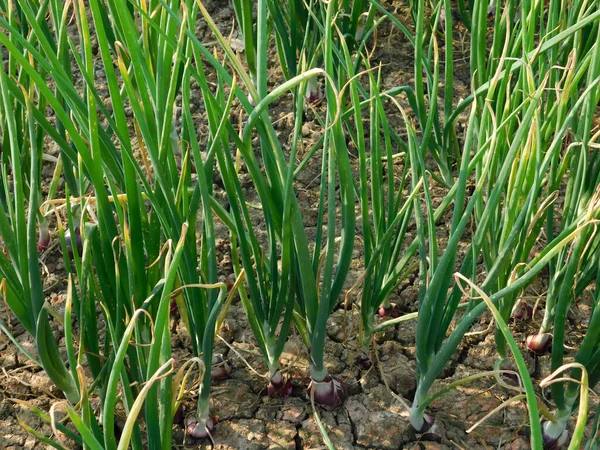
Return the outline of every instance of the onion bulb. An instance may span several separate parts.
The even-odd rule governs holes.
[[[520,321],[527,321],[532,319],[533,312],[533,308],[527,303],[523,301],[519,301],[514,307],[511,314],[513,319]]]
[[[557,450],[561,448],[566,442],[569,434],[566,428],[562,425],[561,421],[555,424],[545,419],[542,423],[542,430],[543,446],[545,450]]]
[[[309,103],[315,103],[319,101],[319,100],[323,98],[323,94],[320,88],[316,77],[313,77],[308,80],[306,90],[305,96],[305,100]]]
[[[377,312],[378,315],[383,318],[384,317],[398,318],[400,315],[399,311],[394,307],[392,306],[385,306],[382,304],[379,308]]]
[[[220,355],[212,355],[211,374],[211,380],[220,380],[225,379],[229,377],[231,371],[231,367],[229,363]]]
[[[41,253],[48,249],[50,240],[50,233],[47,225],[45,221],[41,223],[40,222],[39,236],[37,244],[38,253],[39,252]]]
[[[78,254],[81,255],[83,250],[83,247],[80,228],[75,226],[73,236],[74,234],[75,245],[77,246]],[[74,253],[73,250],[73,239],[71,231],[67,230],[65,233],[65,240],[68,252],[70,257],[73,258]]]
[[[268,385],[268,395],[272,396],[286,397],[292,394],[292,386],[291,382],[288,377],[283,375],[280,370],[277,370],[271,378]]]
[[[211,436],[211,434],[214,430],[215,423],[213,419],[209,417],[205,418],[198,418],[195,416],[188,416],[185,421],[185,433],[190,436],[196,439],[203,439]]]
[[[411,424],[415,430],[416,433],[420,435],[428,432],[432,430],[435,420],[432,416],[425,414],[424,413],[420,419],[418,425],[411,414]]]
[[[539,333],[535,335],[528,336],[526,340],[526,345],[529,350],[536,354],[540,355],[546,352],[551,342],[551,335],[548,333]]]
[[[332,409],[339,407],[344,403],[346,396],[346,388],[342,381],[329,375],[327,375],[321,382],[314,379],[311,380],[311,383],[308,388],[309,395],[314,397],[315,402],[325,407]]]

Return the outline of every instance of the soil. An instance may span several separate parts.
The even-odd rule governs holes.
[[[313,409],[305,389],[308,383],[308,364],[306,350],[299,337],[292,332],[282,358],[282,366],[294,385],[292,396],[284,399],[268,397],[266,390],[265,366],[239,302],[233,304],[219,334],[216,349],[232,366],[230,378],[213,383],[212,401],[217,420],[212,442],[197,442],[186,436],[179,426],[174,433],[173,448],[262,449],[304,450],[326,448],[315,417],[319,415],[336,449],[529,449],[528,412],[523,402],[510,403],[469,434],[465,431],[515,394],[499,385],[493,377],[482,378],[449,391],[434,402],[427,411],[436,417],[437,427],[435,435],[416,436],[408,421],[408,408],[415,391],[415,322],[406,322],[377,335],[371,359],[375,362],[371,368],[363,369],[356,364],[359,314],[357,305],[352,301],[348,309],[339,306],[329,319],[326,358],[329,372],[346,382],[349,395],[344,405],[336,410]],[[53,405],[61,412],[62,395],[38,367],[30,361],[0,333],[0,449],[47,448],[22,427],[21,422],[45,436],[52,436],[52,430],[30,408],[35,407],[48,412]],[[463,378],[492,369],[496,358],[492,327],[488,327],[489,317],[483,316],[474,329],[477,333],[467,337],[431,392]],[[413,58],[411,46],[391,24],[384,22],[379,29],[373,61],[383,61],[382,77],[385,89],[412,82]],[[45,294],[59,314],[64,306],[67,285],[62,254],[55,245],[42,255]],[[309,234],[315,231],[320,159],[318,152],[297,179],[298,195]],[[271,106],[271,113],[283,146],[289,145],[293,126],[288,97]],[[467,96],[469,91],[468,46],[456,54],[455,99]],[[400,286],[392,299],[403,313],[416,311],[417,289],[412,278]],[[0,318],[22,347],[35,356],[35,346],[31,338],[3,306]],[[206,2],[225,35],[230,31],[233,15],[229,0]],[[184,361],[192,356],[189,336],[181,323],[176,323],[172,343],[177,360]],[[571,339],[576,339],[579,327],[589,318],[589,300],[584,298],[571,312]],[[302,130],[304,150],[319,138],[320,128],[311,112]],[[533,378],[538,381],[549,373],[549,356],[528,357]],[[539,313],[530,323],[514,323],[515,339],[524,346],[525,336],[536,330],[542,317]],[[348,287],[361,275],[361,245],[357,244]],[[526,293],[530,303],[543,298],[544,283],[543,279]],[[198,97],[194,114],[199,130],[206,129],[203,108]],[[408,17],[405,4],[395,0],[385,5],[401,17]],[[231,279],[231,262],[228,253],[222,253],[222,278]],[[54,169],[53,163],[47,162],[43,172],[45,187],[49,185]],[[401,117],[398,111],[390,111],[390,123],[401,128]],[[209,30],[201,24],[198,36],[206,42],[212,41]],[[57,242],[56,221],[51,214],[49,221],[53,242]],[[282,81],[281,71],[274,69],[270,81],[273,86]],[[464,31],[457,25],[456,40],[469,43]],[[446,191],[434,186],[435,201],[440,201]],[[185,405],[188,413],[194,409],[192,390]],[[250,202],[255,202],[248,178],[245,190]],[[225,196],[216,180],[217,198],[224,201]],[[228,245],[226,230],[221,225],[217,230]],[[56,323],[55,333],[62,338],[62,328]],[[75,448],[72,442],[63,440],[64,447]],[[97,83],[103,83],[102,73],[98,73]],[[57,152],[49,142],[48,153]]]

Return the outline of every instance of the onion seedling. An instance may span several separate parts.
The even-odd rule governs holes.
[[[266,42],[266,5],[258,8],[258,30],[265,30],[258,34],[256,87],[200,3],[201,10],[227,56],[253,98],[259,99],[254,110],[244,95],[237,95],[245,109],[251,112],[240,139],[230,126],[230,134],[242,156],[261,202],[268,226],[273,228],[269,236],[269,255],[263,259],[279,272],[279,256],[275,251],[280,244],[282,273],[289,277],[289,282],[273,269],[270,273],[278,278],[255,288],[248,282],[250,302],[257,302],[249,316],[251,323],[256,321],[254,314],[262,308],[266,310],[259,302],[264,302],[277,312],[276,316],[267,316],[272,323],[254,324],[255,333],[278,322],[284,308],[280,295],[275,299],[268,292],[282,292],[288,302],[291,295],[296,296],[295,321],[309,347],[310,375],[312,380],[310,391],[318,403],[334,407],[340,405],[344,398],[344,389],[340,382],[329,375],[324,362],[324,344],[327,319],[336,304],[348,272],[354,240],[354,195],[347,149],[339,118],[339,98],[331,82],[333,71],[331,28],[327,27],[324,49],[325,73],[328,78],[327,85],[328,108],[323,151],[322,187],[320,197],[316,241],[314,247],[307,240],[301,213],[293,187],[294,171],[294,155],[287,161],[267,113],[267,106],[283,93],[324,71],[313,69],[302,73],[267,94]],[[236,200],[237,208],[232,208],[236,238],[240,240],[240,256],[245,267],[262,262],[263,258],[252,260],[251,255],[260,255],[260,250],[251,235],[246,236],[244,226],[250,222],[245,203]],[[231,184],[227,191],[231,202],[235,191],[241,200],[236,173],[227,151],[223,151],[219,166],[226,182]],[[336,174],[340,174],[341,216],[340,250],[337,265],[334,258],[336,238]],[[251,145],[251,133],[255,128],[261,137],[261,152],[264,175]],[[322,230],[327,205],[327,232],[325,248],[322,248]],[[327,10],[327,21],[332,22],[334,5],[330,4]],[[232,78],[217,68],[224,81],[231,85]],[[288,283],[288,293],[273,281]],[[296,129],[299,130],[301,114],[297,114]],[[256,339],[264,342],[263,331]],[[317,279],[323,282],[320,290],[317,284]],[[251,246],[258,247],[250,253]],[[254,275],[247,273],[248,280]],[[265,292],[261,297],[260,288]]]
[[[263,162],[267,171],[266,176],[262,174],[248,138],[251,127],[246,128],[242,141],[233,130],[232,126],[228,121],[226,127],[243,157],[262,205],[261,211],[266,227],[267,244],[265,252],[260,243],[244,192],[239,181],[239,169],[229,149],[229,141],[223,136],[215,140],[210,152],[216,158],[229,203],[229,212],[216,211],[229,227],[234,268],[237,274],[246,271],[245,288],[240,291],[242,302],[258,344],[268,366],[269,392],[275,395],[289,395],[292,386],[280,370],[280,359],[292,320],[295,298],[295,280],[297,269],[292,261],[295,251],[293,243],[289,217],[282,217],[283,203],[291,202],[293,188],[282,186],[277,169],[269,159],[267,147],[273,136],[272,126],[265,114],[254,116],[260,131],[267,134],[264,140]],[[224,66],[212,58],[211,63],[219,70],[219,88],[216,94],[212,92],[205,77],[201,76],[197,79],[206,104],[211,132],[217,133],[223,118],[228,119],[233,95],[226,102],[223,94],[225,81],[232,84],[231,94],[237,94],[237,82],[226,77]],[[257,110],[262,109],[285,91],[266,94],[266,89],[261,89],[261,98],[265,98],[255,106]],[[235,58],[202,5],[201,10],[230,58]],[[259,73],[265,73],[266,56],[260,53]],[[254,99],[260,96],[250,81],[248,85]],[[258,23],[263,25],[267,18],[264,10],[259,14]],[[200,62],[200,51],[206,50],[197,42],[195,46]],[[240,74],[248,81],[248,76],[243,70],[238,68]],[[304,75],[293,82],[297,84],[308,76]],[[260,43],[266,38],[260,33]],[[267,48],[259,45],[263,52]],[[274,188],[269,188],[270,183],[274,184]],[[265,30],[262,25],[258,29]],[[257,78],[266,81],[264,77]]]
[[[340,381],[330,376],[324,364],[324,353],[327,319],[336,305],[347,275],[354,246],[355,227],[354,188],[347,147],[343,130],[339,117],[341,113],[338,103],[340,99],[334,87],[329,81],[326,85],[327,107],[326,126],[323,145],[320,199],[318,213],[316,241],[312,261],[312,274],[306,274],[306,268],[301,268],[300,278],[299,309],[300,315],[296,321],[309,345],[309,353],[311,384],[308,389],[316,403],[330,407],[340,406],[345,401],[345,389]],[[334,2],[327,4],[327,10],[325,22],[324,51],[325,72],[330,77],[335,77],[333,54],[333,38]],[[340,198],[340,242],[337,263],[335,262],[337,217],[336,210],[336,189],[339,182]],[[325,225],[326,237],[325,246],[322,251],[322,235],[323,225]],[[321,282],[320,290],[313,282],[320,278]]]

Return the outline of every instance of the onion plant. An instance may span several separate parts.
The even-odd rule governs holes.
[[[392,313],[389,301],[390,294],[413,269],[410,258],[416,247],[404,254],[404,242],[408,225],[412,217],[413,200],[422,185],[422,181],[415,180],[410,195],[404,196],[410,185],[407,178],[410,172],[410,156],[403,152],[394,155],[391,129],[384,111],[383,100],[379,90],[380,80],[371,75],[370,80],[369,136],[370,140],[368,147],[372,150],[367,153],[358,89],[355,82],[350,85],[351,96],[353,101],[356,144],[359,153],[360,171],[360,182],[358,187],[361,209],[365,270],[360,298],[361,312],[361,344],[364,352],[368,351],[374,329],[374,315],[386,316]],[[402,168],[400,174],[396,176],[398,160],[402,161]]]
[[[593,95],[593,83],[586,88],[577,102],[559,118],[551,118],[547,128],[541,107],[544,103],[547,78],[535,80],[530,65],[535,56],[550,50],[559,43],[558,37],[567,38],[578,31],[579,27],[575,26],[565,30],[530,53],[530,62],[506,59],[510,39],[505,39],[496,67],[479,83],[474,79],[475,93],[459,109],[472,102],[461,158],[450,236],[445,251],[438,256],[435,235],[429,234],[429,250],[426,243],[426,225],[417,206],[415,210],[420,246],[421,273],[419,313],[417,327],[417,389],[411,412],[411,422],[417,431],[425,431],[431,427],[433,420],[423,414],[432,397],[428,392],[434,379],[439,373],[476,317],[486,309],[486,304],[471,301],[464,316],[457,318],[452,332],[447,336],[462,295],[458,284],[449,292],[458,244],[467,224],[474,218],[476,226],[460,270],[461,275],[481,283],[476,277],[476,261],[482,255],[487,268],[481,289],[501,311],[510,311],[511,300],[570,242],[592,226],[589,218],[583,218],[548,241],[545,248],[531,260],[528,251],[538,239],[543,215],[549,203],[548,174],[553,163],[559,159],[563,139],[581,110],[584,99]],[[532,425],[532,448],[540,448],[542,437],[536,405],[529,402]],[[515,103],[505,101],[515,80],[520,81],[528,94]],[[465,199],[466,182],[472,176],[476,182],[471,198]],[[547,145],[538,150],[541,130],[547,131]],[[528,375],[522,373],[529,398],[533,393]],[[513,163],[519,155],[525,164],[518,166]],[[446,127],[452,126],[454,118],[451,114]],[[413,133],[412,147],[419,145]],[[425,189],[426,206],[431,202]],[[412,163],[416,170],[422,165]],[[497,237],[486,243],[489,236]],[[501,351],[502,358],[509,355]]]
[[[214,157],[202,160],[199,141],[187,116],[180,137],[173,106],[179,92],[189,106],[189,78],[203,69],[189,43],[198,9],[185,3],[91,1],[87,7],[80,0],[65,6],[61,2],[50,0],[37,4],[27,2],[5,5],[0,24],[6,31],[0,40],[8,55],[8,72],[2,72],[2,115],[4,123],[3,184],[5,197],[16,200],[2,203],[0,231],[8,253],[3,254],[0,272],[5,284],[7,302],[19,320],[37,340],[39,361],[72,405],[69,415],[85,443],[95,448],[126,448],[130,438],[116,442],[113,427],[115,406],[121,403],[130,420],[125,423],[134,448],[142,448],[142,429],[135,418],[143,414],[149,448],[166,448],[171,445],[172,423],[178,401],[174,402],[169,322],[171,294],[177,287],[176,296],[185,313],[194,351],[204,362],[197,413],[188,421],[195,435],[209,428],[209,398],[213,341],[221,307],[228,301],[220,284],[220,291],[213,289],[218,279],[211,194]],[[64,199],[52,199],[48,213],[56,215],[67,275],[71,278],[68,314],[64,319],[68,365],[60,359],[44,299],[38,262],[36,224],[39,219],[42,146],[49,139],[61,150],[59,164],[66,181]],[[79,231],[82,246],[72,245],[70,258],[63,224],[65,219],[72,241]],[[110,97],[106,102],[96,81],[100,68],[104,74]],[[93,395],[100,399],[101,416],[96,418],[88,400]],[[67,33],[67,24],[73,15],[77,20],[77,39]],[[197,215],[202,210],[200,251],[196,247]],[[82,377],[81,365],[89,367],[90,383]],[[191,154],[199,176],[191,175]],[[83,91],[76,89],[75,78],[83,81]],[[208,147],[220,138],[218,133],[210,137]],[[94,55],[92,39],[96,38],[98,55]],[[45,116],[49,107],[54,117]],[[172,242],[179,242],[173,254]]]
[[[321,404],[332,407],[338,406],[344,401],[345,391],[341,382],[329,375],[324,363],[324,349],[327,319],[336,305],[347,275],[354,246],[355,226],[354,189],[348,151],[342,125],[339,119],[341,112],[339,103],[340,98],[333,83],[329,82],[326,86],[327,108],[326,123],[322,155],[321,188],[317,224],[317,234],[312,259],[312,274],[299,260],[300,274],[299,310],[301,319],[296,321],[309,345],[309,353],[311,384],[309,390],[315,401]],[[335,75],[333,59],[334,2],[328,4],[325,21],[324,50],[324,65],[325,71],[330,81]],[[338,258],[336,263],[337,196],[336,192],[339,183],[340,223]],[[327,232],[324,243],[322,234],[323,227]],[[315,281],[320,280],[320,290]]]
[[[238,178],[239,170],[229,148],[229,139],[222,139],[217,150],[218,167],[223,180],[229,204],[231,246],[236,274],[247,272],[246,289],[241,291],[242,302],[261,351],[266,360],[269,372],[268,377],[269,381],[268,388],[270,394],[285,396],[291,394],[291,383],[280,370],[280,357],[286,342],[294,308],[295,296],[294,282],[297,275],[296,270],[291,263],[291,258],[294,252],[289,224],[282,221],[283,217],[274,218],[278,211],[271,210],[274,200],[269,192],[258,190],[261,200],[263,217],[267,234],[267,251],[264,250],[255,230],[256,224],[252,222],[247,199],[243,192]],[[220,95],[215,95],[210,91],[207,82],[202,82],[204,96],[215,111],[227,111],[227,105],[218,104]],[[213,127],[219,116],[216,114],[208,119]],[[257,160],[248,163],[254,166],[251,171],[256,175]],[[280,234],[281,243],[277,240]]]
[[[229,112],[234,95],[238,95],[249,112],[253,108],[240,91],[236,79],[231,77],[223,64],[211,57],[209,62],[217,69],[218,89],[213,93],[204,75],[197,78],[207,107],[209,124],[212,134],[223,128],[230,133],[214,141],[210,156],[216,158],[229,203],[228,213],[217,204],[213,205],[214,214],[218,214],[229,228],[234,269],[237,274],[246,273],[245,286],[240,291],[241,298],[259,347],[267,362],[270,394],[286,395],[291,394],[291,385],[280,370],[280,359],[292,320],[295,300],[297,269],[293,264],[294,245],[292,241],[289,214],[293,188],[283,183],[274,161],[268,159],[269,145],[277,145],[271,123],[259,114],[252,116],[265,143],[263,162],[270,170],[266,175],[261,174],[260,164],[251,146],[249,130],[240,138],[229,121]],[[242,190],[238,176],[240,168],[230,150],[230,139],[234,141],[243,157],[259,197],[267,235],[266,252],[255,231],[256,223],[252,222],[248,203]],[[296,79],[288,86],[267,95],[264,88],[259,94],[220,33],[205,8],[199,3],[202,12],[226,52],[226,58],[236,62],[234,66],[249,89],[253,98],[265,97],[264,102],[257,105],[258,110],[274,100],[307,76]],[[192,48],[198,59],[209,54],[199,41],[195,41]],[[261,54],[260,70],[265,73],[266,56]],[[224,95],[225,87],[229,84],[231,90],[227,100]],[[258,20],[262,27],[267,18],[263,13]],[[269,183],[274,183],[279,192],[269,188]],[[283,201],[288,212],[283,216]],[[245,129],[253,130],[253,124]],[[266,81],[264,74],[259,80]]]
[[[324,344],[327,319],[335,306],[342,290],[349,267],[355,232],[354,194],[347,148],[339,119],[339,97],[333,81],[332,32],[328,27],[324,47],[325,70],[314,69],[301,73],[271,92],[267,92],[267,19],[265,5],[259,2],[257,21],[256,85],[226,42],[201,4],[200,8],[239,77],[256,105],[255,109],[243,95],[238,98],[250,115],[240,138],[230,126],[230,134],[243,159],[260,200],[267,228],[268,251],[264,254],[255,238],[247,208],[237,181],[235,165],[223,144],[218,165],[224,176],[233,222],[232,232],[239,241],[239,258],[246,273],[248,299],[242,296],[253,330],[268,363],[273,391],[284,382],[278,371],[278,361],[292,316],[309,348],[311,392],[318,403],[334,407],[344,402],[344,389],[340,382],[329,375],[324,362]],[[306,81],[322,73],[327,79],[327,117],[322,149],[322,185],[318,210],[317,237],[309,244],[293,184],[298,140],[294,140],[289,158],[285,156],[268,115],[268,105],[287,91],[297,86],[306,90]],[[252,148],[252,133],[255,129],[260,137],[263,172],[260,167],[256,150]],[[299,132],[302,122],[303,98],[298,98],[295,104],[296,118],[295,129]],[[219,64],[217,69],[224,82],[232,86],[232,79]],[[336,184],[340,186],[341,215],[337,214]],[[327,11],[327,23],[332,23],[334,6],[330,4]],[[336,222],[339,217],[342,222],[338,238],[336,231]],[[336,265],[335,256],[339,239],[339,254]],[[323,228],[328,231],[323,237]]]
[[[306,326],[306,337],[309,343],[310,359],[311,394],[318,403],[334,407],[340,405],[344,400],[344,390],[339,381],[329,376],[325,366],[323,353],[326,333],[327,319],[336,305],[349,269],[354,242],[355,227],[354,188],[347,148],[341,124],[337,121],[338,110],[336,92],[329,83],[326,88],[328,107],[325,136],[322,155],[323,160],[322,179],[317,227],[317,236],[312,261],[313,274],[301,275],[302,285],[299,295],[301,316]],[[336,250],[336,180],[339,184],[340,202],[341,206],[339,255],[336,263],[334,259]],[[331,53],[331,38],[328,31],[325,36],[325,69],[328,74],[333,72]],[[321,288],[315,293],[308,283],[320,277],[322,272]],[[321,232],[323,224],[327,233],[324,250],[321,252]],[[332,6],[329,5],[326,23],[331,23]],[[326,221],[324,223],[325,206],[327,206]],[[326,169],[327,177],[325,182]]]

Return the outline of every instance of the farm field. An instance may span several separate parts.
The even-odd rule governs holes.
[[[600,1],[338,0],[0,0],[0,169],[0,448],[79,449],[450,449],[600,449],[600,227]]]

